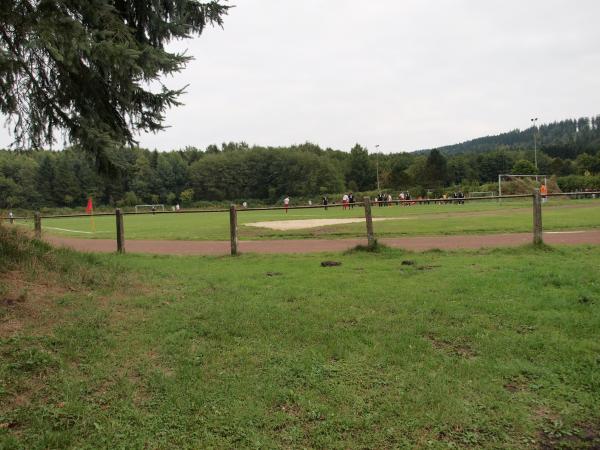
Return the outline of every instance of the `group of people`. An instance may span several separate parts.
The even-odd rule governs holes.
[[[394,201],[392,195],[388,193],[381,193],[375,197],[375,201],[378,206],[381,207],[391,206],[395,203],[404,206],[408,206],[412,203],[407,203],[407,201],[413,200],[409,192],[400,192],[397,201]]]
[[[393,198],[392,194],[381,192],[374,198],[374,202],[380,207],[393,206],[391,205],[409,206],[418,203],[428,203],[431,201],[442,203],[447,203],[447,199],[452,199],[452,203],[460,204],[464,204],[465,194],[461,191],[457,191],[451,194],[447,193],[443,194],[442,199],[438,200],[432,199],[429,195],[426,197],[419,196],[415,200],[408,191],[399,192],[397,199]],[[354,208],[356,201],[352,192],[343,194],[341,203],[343,210]],[[321,206],[326,210],[331,203],[327,195],[321,196]],[[286,213],[290,206],[290,200],[289,196],[285,196],[283,203]],[[312,200],[308,200],[308,207],[313,205]],[[337,204],[334,200],[333,204]]]
[[[344,210],[352,208],[354,208],[355,202],[354,196],[352,192],[348,193],[350,194],[344,194],[342,198],[342,205]]]
[[[416,202],[429,204],[430,202],[435,200],[430,197],[430,193],[425,197],[419,196],[415,199],[413,199],[409,191],[405,192],[399,192],[397,200],[394,200],[391,194],[381,193],[374,198],[376,204],[380,207],[391,206],[395,203],[396,205],[405,206],[414,205]],[[460,204],[464,204],[465,194],[461,191],[457,191],[451,194],[446,193],[442,195],[442,201],[436,201],[439,203],[447,203],[445,200],[452,198],[452,203]]]
[[[342,198],[342,207],[344,210],[354,208],[355,204],[355,198],[352,192],[348,192],[350,193],[344,194]],[[321,199],[321,204],[326,211],[329,204],[329,199],[327,195],[323,195]],[[309,205],[312,205],[312,203],[309,199]]]
[[[459,192],[454,192],[452,195],[453,201],[454,199],[453,203],[462,204],[464,204],[464,200],[465,196],[463,192],[461,191],[457,191]]]

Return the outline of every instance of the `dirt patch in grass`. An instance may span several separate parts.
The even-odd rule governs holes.
[[[435,269],[442,267],[439,265],[419,264],[414,260],[403,260],[401,263],[400,271],[404,273],[408,273],[410,271],[427,271]]]
[[[510,378],[503,386],[508,392],[512,393],[516,393],[525,391],[529,390],[530,383],[532,382],[532,377],[527,374],[520,374]]]
[[[12,271],[0,274],[0,281],[3,285],[4,296],[0,301],[0,338],[9,338],[26,329],[31,329],[31,334],[36,336],[45,335],[57,324],[47,320],[45,312],[55,305],[56,300],[70,291],[59,284],[49,276],[42,277],[37,281],[32,281],[21,271]]]
[[[558,449],[600,449],[600,418],[581,420],[571,425],[566,424],[558,414],[545,407],[540,407],[534,413],[536,420],[541,423],[537,435],[537,440],[538,448],[543,450]]]
[[[32,336],[45,336],[51,334],[53,329],[62,323],[68,315],[64,313],[71,309],[65,304],[60,304],[60,300],[73,293],[79,296],[90,296],[92,292],[88,286],[76,287],[65,285],[57,274],[49,273],[42,273],[33,280],[27,274],[21,271],[11,271],[4,273],[0,273],[0,281],[3,285],[3,293],[0,299],[0,338],[9,338],[25,331]],[[99,306],[106,307],[122,299],[137,295],[143,295],[149,291],[149,286],[129,280],[124,284],[125,290],[94,297]],[[119,314],[119,310],[113,310],[114,314]]]
[[[298,230],[328,226],[346,224],[360,223],[366,220],[363,218],[349,218],[345,219],[313,219],[293,220],[271,221],[248,223],[244,224],[245,226],[252,227],[266,228],[281,231]],[[397,220],[405,220],[408,218],[373,218],[372,221]]]
[[[297,418],[302,418],[303,414],[302,408],[298,405],[293,403],[284,403],[286,404],[279,405],[277,409],[285,414],[290,417]]]
[[[441,351],[450,356],[459,357],[467,359],[473,358],[477,356],[476,352],[469,343],[462,340],[456,340],[442,339],[430,333],[425,336],[425,337],[431,344],[434,349]]]
[[[600,449],[600,422],[592,423],[589,422],[579,423],[572,428],[566,427],[559,421],[554,422],[546,422],[538,434],[538,448],[543,450],[560,449]]]
[[[522,334],[528,334],[532,333],[536,330],[536,326],[530,325],[519,325],[516,330],[517,333]]]

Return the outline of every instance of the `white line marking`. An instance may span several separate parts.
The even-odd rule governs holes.
[[[91,234],[95,234],[92,232],[84,231],[67,229],[55,227],[51,227],[45,226],[43,228],[61,231],[77,233]]]

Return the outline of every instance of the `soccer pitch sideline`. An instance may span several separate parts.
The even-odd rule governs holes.
[[[379,253],[352,252],[332,255],[243,255],[239,257],[156,257],[137,255],[84,255],[7,235],[0,239],[4,256],[0,264],[0,448],[591,448],[600,445],[600,247],[519,249],[448,253],[439,251],[415,254],[382,248]],[[320,267],[327,258],[343,263],[336,267]]]
[[[428,235],[448,235],[482,233],[529,232],[532,228],[532,200],[505,200],[500,203],[493,200],[460,204],[372,207],[376,237],[394,237]],[[284,221],[292,220],[307,221],[325,219],[364,219],[364,210],[361,205],[345,211],[339,207],[327,209],[290,209],[287,215],[284,210],[261,211],[238,211],[239,239],[270,239],[339,238],[362,237],[366,234],[364,222],[331,225],[299,229],[279,230],[248,225],[259,222]],[[192,213],[144,215],[127,214],[124,219],[125,239],[180,240],[229,240],[229,214],[225,212],[215,213]],[[553,198],[543,206],[544,231],[554,231],[598,228],[600,224],[600,200],[574,200]],[[96,238],[111,239],[115,237],[115,216],[99,216],[95,217],[43,219],[42,226],[44,232],[53,235],[92,239]],[[19,222],[28,227],[33,227],[32,221]]]

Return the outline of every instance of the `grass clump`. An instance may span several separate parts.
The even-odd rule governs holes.
[[[29,281],[46,281],[51,278],[58,283],[73,288],[83,287],[105,289],[115,286],[120,272],[117,261],[111,261],[110,265],[92,254],[78,253],[65,248],[56,248],[43,241],[32,239],[30,235],[15,227],[8,227],[0,225],[0,277],[14,271]]]
[[[346,251],[345,254],[350,255],[357,253],[384,253],[391,248],[383,244],[378,242],[378,240],[375,240],[373,245],[369,246],[370,245],[358,245],[353,248]]]

